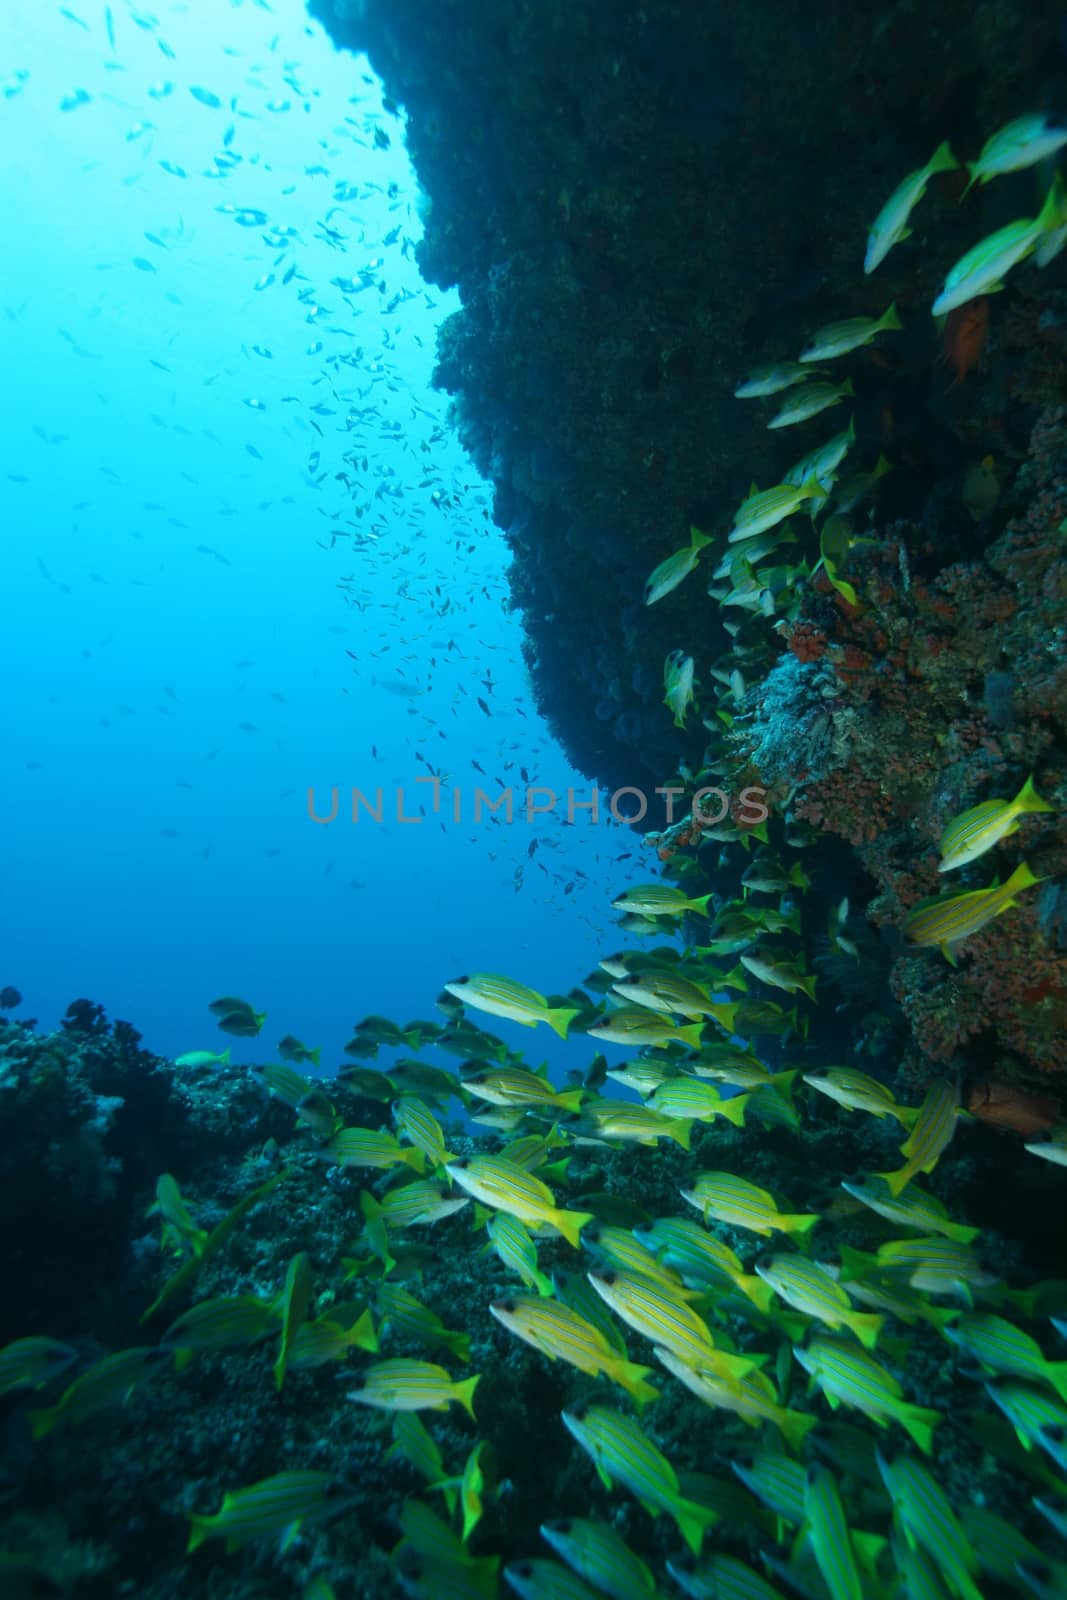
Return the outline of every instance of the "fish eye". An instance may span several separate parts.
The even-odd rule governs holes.
[[[502,1311],[506,1313],[514,1313],[516,1308],[515,1301],[511,1299],[494,1301],[491,1308],[495,1311]]]
[[[532,1565],[528,1560],[514,1564],[509,1570],[522,1578],[532,1577],[533,1573],[533,1569]]]

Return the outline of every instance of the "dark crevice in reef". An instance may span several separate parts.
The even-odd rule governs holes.
[[[662,704],[664,655],[683,641],[699,641],[698,672],[730,644],[697,581],[655,609],[642,606],[643,581],[658,561],[688,541],[689,524],[720,529],[752,481],[774,482],[775,437],[730,391],[751,361],[793,355],[813,327],[838,315],[876,312],[929,268],[911,243],[872,281],[861,272],[866,226],[903,173],[922,164],[943,138],[975,152],[991,130],[1025,108],[1067,104],[1062,12],[1052,4],[792,4],[777,0],[732,7],[653,0],[311,0],[338,45],[364,50],[407,119],[407,143],[430,208],[418,259],[428,281],[459,288],[464,306],[442,329],[437,378],[455,397],[456,422],[478,468],[496,484],[495,514],[514,552],[513,603],[522,610],[528,659],[539,704],[580,771],[608,786],[659,780],[678,763],[678,740]],[[890,408],[895,454],[911,462],[889,490],[898,517],[921,503],[935,479],[956,469],[961,449],[929,380],[937,337],[928,317],[905,342],[907,373],[888,375],[873,366],[858,386],[856,428],[877,450]],[[698,762],[703,729],[690,718],[689,757]]]

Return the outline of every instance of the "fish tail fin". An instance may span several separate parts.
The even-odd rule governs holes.
[[[902,1404],[894,1413],[920,1450],[927,1455],[932,1455],[934,1429],[942,1420],[941,1414],[934,1410],[906,1404]]]
[[[231,1060],[231,1050],[229,1047],[218,1055],[218,1065],[229,1065]]]
[[[470,1357],[471,1335],[461,1331],[451,1331],[442,1339],[446,1346],[458,1360],[469,1363]]]
[[[954,171],[959,169],[960,164],[955,157],[947,140],[938,147],[928,163],[926,169],[927,176],[929,177],[941,172]]]
[[[36,1441],[50,1432],[56,1421],[59,1413],[59,1406],[54,1406],[49,1408],[32,1411],[26,1414],[31,1427],[33,1440]]]
[[[379,1351],[379,1343],[373,1320],[372,1314],[368,1306],[356,1322],[347,1332],[347,1342],[367,1351],[374,1352]]]
[[[631,1397],[639,1409],[659,1398],[660,1391],[644,1380],[654,1369],[629,1361],[622,1361],[614,1373],[617,1381]]]
[[[875,1256],[842,1242],[837,1249],[840,1260],[840,1281],[845,1282],[860,1278],[878,1265]]]
[[[426,1158],[424,1152],[416,1147],[405,1147],[399,1153],[399,1158],[413,1169],[417,1174],[422,1175],[425,1170]]]
[[[767,1081],[767,1087],[772,1087],[777,1094],[791,1106],[795,1104],[793,1092],[793,1083],[800,1069],[798,1068],[772,1074]]]
[[[847,1325],[855,1334],[865,1349],[873,1350],[877,1343],[878,1336],[885,1323],[885,1318],[882,1314],[853,1313],[848,1317]]]
[[[1067,1402],[1067,1362],[1047,1362],[1044,1371],[1044,1375],[1056,1390],[1061,1400]]]
[[[734,1280],[739,1290],[760,1310],[764,1312],[770,1312],[775,1297],[773,1289],[762,1279],[755,1275],[741,1274]]]
[[[798,985],[812,1003],[816,1005],[817,1001],[815,991],[816,980],[815,975],[811,974],[803,977],[798,977]]]
[[[550,1008],[544,1013],[545,1019],[560,1038],[566,1040],[570,1023],[581,1013],[577,1008],[560,1007],[562,1008]]]
[[[1037,226],[1043,232],[1048,232],[1063,225],[1064,192],[1058,172],[1053,180],[1044,203],[1037,219]]]
[[[310,1060],[318,1067],[321,1063],[321,1047],[317,1046],[308,1052]]]
[[[969,1244],[979,1236],[981,1229],[958,1223],[942,1223],[942,1230],[946,1236],[955,1242],[965,1245]]]
[[[594,1219],[594,1214],[560,1209],[556,1209],[549,1219],[571,1246],[576,1249],[580,1248],[580,1237],[581,1229]]]
[[[530,1269],[532,1283],[536,1288],[540,1297],[552,1297],[555,1293],[555,1289],[551,1280],[539,1269],[534,1267]]]
[[[679,1496],[671,1508],[675,1522],[687,1546],[695,1556],[700,1556],[704,1535],[718,1520],[718,1514],[709,1508]]]
[[[892,302],[880,321],[879,326],[882,331],[900,331],[903,326],[895,302]]]
[[[690,529],[691,543],[691,549],[700,550],[713,542],[714,536],[704,533],[699,529],[692,525]]]
[[[819,1420],[813,1415],[796,1411],[782,1410],[777,1418],[778,1427],[792,1451],[799,1456],[802,1452],[803,1443],[807,1435]]]
[[[182,1372],[192,1360],[195,1353],[193,1349],[188,1347],[183,1347],[175,1350],[175,1372],[178,1373]]]
[[[1040,796],[1035,787],[1032,773],[1028,778],[1012,803],[1012,809],[1021,814],[1044,812],[1053,812],[1056,808]]]
[[[812,1230],[821,1219],[820,1213],[813,1214],[783,1214],[778,1217],[778,1224],[789,1233],[805,1240]]]
[[[210,1535],[212,1530],[212,1517],[191,1513],[190,1518],[190,1531],[185,1554],[193,1553]]]
[[[576,1113],[580,1111],[584,1096],[584,1091],[580,1088],[558,1094],[555,1102],[557,1106],[569,1112]]]
[[[666,1130],[669,1137],[676,1142],[686,1151],[690,1150],[692,1119],[675,1118],[669,1120]]]
[[[475,1374],[471,1378],[460,1383],[455,1386],[454,1397],[464,1408],[472,1420],[476,1420],[473,1408],[473,1397],[475,1389],[480,1380],[480,1374]]]
[[[1022,861],[1014,870],[1004,885],[1005,890],[1012,892],[1018,892],[1044,881],[1045,877],[1039,877],[1034,874],[1026,861]]]
[[[699,1022],[695,1022],[677,1030],[676,1036],[695,1049],[700,1049],[703,1024]]]
[[[910,1163],[893,1172],[874,1173],[873,1176],[880,1178],[885,1182],[891,1194],[895,1199],[899,1196],[913,1175],[913,1170]]]
[[[843,395],[854,396],[855,393],[851,378],[847,378],[840,388],[839,393]]]
[[[720,1114],[728,1121],[736,1127],[740,1128],[745,1125],[745,1116],[747,1107],[751,1098],[751,1094],[744,1094],[734,1096],[721,1102]]]
[[[367,1221],[375,1220],[382,1215],[382,1208],[377,1200],[370,1191],[365,1190],[360,1193],[360,1207]]]

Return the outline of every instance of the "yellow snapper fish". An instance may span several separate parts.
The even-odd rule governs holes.
[[[292,1258],[288,1267],[286,1281],[279,1300],[278,1307],[282,1325],[279,1352],[274,1368],[275,1389],[280,1391],[283,1385],[293,1340],[298,1330],[307,1318],[313,1294],[313,1281],[311,1263],[308,1254],[302,1252]]]
[[[657,565],[646,582],[644,593],[644,604],[648,606],[656,603],[677,588],[696,567],[702,550],[713,541],[713,537],[692,526],[690,532],[691,540],[690,545],[675,552]]]
[[[356,1503],[360,1491],[353,1485],[346,1485],[330,1473],[318,1471],[282,1472],[238,1491],[225,1494],[219,1511],[213,1515],[191,1514],[187,1552],[192,1552],[208,1539],[225,1538],[228,1552],[261,1538],[277,1538],[282,1554],[292,1544],[304,1524],[339,1515]]]
[[[712,1219],[766,1236],[776,1231],[805,1236],[820,1219],[819,1214],[782,1213],[769,1192],[732,1173],[721,1171],[710,1171],[699,1174],[691,1185],[680,1190],[683,1198],[703,1215],[705,1222]]]
[[[946,826],[939,845],[941,856],[938,872],[952,871],[978,858],[1000,841],[1016,832],[1024,815],[1055,812],[1055,808],[1037,793],[1031,774],[1013,800],[996,799],[985,801],[962,813]]]
[[[767,425],[770,430],[780,429],[808,419],[854,395],[854,389],[850,379],[846,379],[843,383],[837,386],[822,382],[804,385],[790,396]]]
[[[853,1539],[835,1476],[825,1464],[813,1461],[808,1464],[805,1476],[804,1504],[805,1516],[804,1527],[818,1569],[833,1600],[863,1600],[864,1589],[856,1558]]]
[[[541,1297],[550,1297],[553,1293],[552,1281],[538,1268],[536,1244],[523,1223],[517,1218],[505,1212],[497,1212],[489,1220],[486,1227],[489,1242],[483,1249],[494,1250],[503,1265],[518,1276],[527,1288],[536,1290]]]
[[[732,1032],[733,1007],[713,999],[706,989],[674,971],[654,969],[636,971],[614,981],[613,990],[628,1001],[667,1015],[679,1014],[688,1018],[714,1017],[728,1031]]]
[[[699,1360],[694,1364],[687,1363],[674,1351],[664,1346],[654,1346],[655,1355],[672,1374],[709,1407],[731,1411],[753,1428],[768,1420],[777,1427],[791,1448],[799,1454],[805,1437],[819,1420],[812,1414],[788,1410],[780,1404],[774,1385],[764,1373],[754,1370],[740,1376],[725,1376]]]
[[[1000,175],[1025,169],[1046,159],[1067,144],[1067,129],[1053,126],[1046,114],[1027,114],[1015,119],[988,139],[975,162],[967,164],[970,177],[966,193],[975,182],[981,185]]]
[[[586,1030],[590,1037],[627,1046],[642,1044],[657,1047],[664,1047],[672,1043],[678,1043],[699,1049],[703,1024],[698,1022],[682,1027],[674,1026],[669,1019],[641,1007],[624,1007],[610,1013],[600,1021]]]
[[[558,1092],[549,1081],[538,1073],[520,1067],[489,1067],[463,1077],[463,1087],[480,1099],[504,1107],[549,1106],[575,1113],[581,1108],[582,1090]]]
[[[979,1576],[979,1560],[939,1483],[921,1463],[907,1456],[900,1456],[891,1461],[878,1449],[876,1456],[879,1471],[909,1545],[922,1547],[928,1552],[951,1592],[962,1600],[982,1600],[982,1593],[974,1580]]]
[[[848,1110],[863,1110],[880,1119],[891,1115],[908,1128],[914,1123],[918,1112],[914,1109],[900,1106],[887,1086],[857,1070],[846,1067],[833,1067],[818,1073],[805,1073],[802,1081]]]
[[[959,1092],[957,1084],[942,1078],[931,1084],[914,1120],[909,1136],[900,1149],[906,1160],[903,1167],[893,1172],[876,1174],[886,1185],[893,1198],[897,1198],[911,1180],[920,1172],[928,1174],[933,1171],[941,1155],[953,1138],[959,1111]]]
[[[842,1326],[848,1328],[866,1349],[873,1349],[885,1321],[882,1315],[857,1312],[852,1306],[847,1293],[831,1275],[804,1256],[783,1254],[756,1261],[755,1272],[791,1307],[835,1329]]]
[[[659,1397],[659,1391],[645,1381],[652,1369],[632,1362],[619,1355],[595,1326],[576,1311],[555,1300],[535,1297],[512,1296],[490,1303],[490,1313],[502,1325],[553,1361],[560,1359],[590,1376],[604,1375],[625,1389],[639,1407]]]
[[[783,483],[762,491],[754,489],[737,510],[727,543],[734,543],[752,538],[769,530],[798,510],[806,502],[810,502],[813,510],[817,503],[826,499],[827,491],[814,474],[798,485]],[[798,391],[799,398],[810,391]]]
[[[475,1199],[494,1209],[506,1212],[529,1224],[553,1226],[574,1248],[579,1248],[581,1228],[594,1219],[592,1214],[558,1208],[551,1190],[531,1173],[502,1156],[477,1155],[449,1164],[446,1168],[449,1177]]]
[[[686,713],[693,700],[694,666],[693,657],[685,654],[681,649],[675,649],[666,656],[664,667],[664,703],[674,715],[674,727],[684,730]]]
[[[650,1109],[670,1118],[710,1122],[720,1116],[738,1128],[744,1126],[746,1109],[751,1096],[745,1094],[724,1098],[714,1085],[694,1078],[682,1077],[665,1082],[655,1090],[648,1102]]]
[[[902,926],[903,935],[913,943],[923,946],[938,946],[947,960],[955,966],[955,949],[1001,914],[1017,905],[1017,895],[1045,880],[1034,875],[1024,860],[1003,884],[993,884],[984,889],[939,896],[921,902],[908,913]]]
[[[69,1422],[79,1424],[106,1408],[126,1404],[134,1390],[158,1375],[171,1353],[169,1349],[157,1346],[129,1348],[109,1355],[93,1365],[72,1382],[54,1406],[27,1413],[34,1440],[44,1437],[56,1424]]]
[[[862,1182],[842,1180],[841,1187],[853,1197],[887,1220],[914,1229],[923,1234],[939,1233],[962,1244],[968,1244],[978,1237],[980,1229],[949,1220],[943,1204],[913,1182],[909,1182],[895,1199],[884,1178],[869,1174]]]
[[[422,1150],[412,1146],[402,1146],[391,1133],[354,1126],[340,1129],[320,1153],[322,1157],[344,1167],[388,1168],[401,1164],[409,1165],[420,1177],[425,1168],[425,1156]]]
[[[579,1518],[570,1517],[542,1523],[539,1531],[544,1539],[581,1578],[615,1600],[655,1600],[658,1593],[652,1571],[633,1552],[614,1529],[606,1524]]]
[[[752,369],[748,376],[734,391],[735,397],[744,399],[771,396],[806,380],[813,375],[807,367],[791,362],[760,365]]]
[[[617,1480],[630,1491],[653,1517],[665,1511],[673,1518],[683,1539],[694,1554],[699,1554],[705,1532],[719,1520],[716,1512],[682,1496],[673,1466],[631,1419],[602,1406],[582,1404],[562,1413],[563,1422],[572,1436],[592,1459],[602,1483],[610,1490]]]
[[[800,459],[784,474],[783,483],[795,486],[801,485],[812,476],[827,490],[834,482],[837,468],[844,459],[855,439],[854,419],[850,419],[848,427]]]
[[[755,1369],[756,1361],[716,1347],[708,1326],[684,1299],[661,1285],[638,1274],[596,1269],[587,1274],[588,1281],[613,1312],[632,1329],[652,1343],[671,1350],[683,1361],[703,1366],[720,1377],[733,1378],[741,1377]]]
[[[800,363],[807,363],[832,360],[871,343],[878,334],[884,331],[898,331],[903,327],[894,302],[880,318],[858,317],[835,322],[818,330],[798,358]]]
[[[198,1050],[187,1052],[175,1059],[175,1066],[185,1068],[200,1068],[217,1065],[224,1066],[230,1064],[231,1052],[228,1048],[219,1054],[204,1050]]]
[[[932,315],[941,316],[979,296],[999,291],[1004,287],[1004,278],[1011,269],[1037,250],[1045,236],[1058,232],[1067,221],[1063,189],[1058,179],[1052,185],[1038,218],[1018,219],[983,239],[960,259],[949,272],[941,292],[932,305]]]
[[[805,1347],[794,1346],[794,1356],[811,1377],[814,1383],[828,1398],[854,1407],[884,1429],[893,1419],[906,1429],[925,1455],[932,1452],[933,1430],[942,1419],[940,1413],[905,1402],[900,1383],[854,1343],[818,1336]]]
[[[684,889],[661,883],[634,885],[612,902],[613,909],[649,917],[679,916],[686,912],[705,914],[713,896],[712,892],[698,897],[690,897]]]
[[[948,143],[944,141],[925,165],[905,177],[886,202],[871,225],[869,231],[864,266],[865,275],[873,272],[897,242],[910,236],[911,230],[908,225],[911,212],[923,197],[930,179],[937,173],[958,170],[959,164],[953,155]]]
[[[598,1140],[609,1142],[634,1143],[646,1146],[656,1145],[661,1138],[670,1138],[687,1151],[690,1147],[691,1118],[669,1116],[656,1109],[622,1101],[586,1102],[578,1128]]]
[[[61,1373],[77,1359],[77,1350],[54,1339],[43,1336],[30,1336],[15,1341],[0,1349],[0,1396],[20,1389],[42,1387]]]
[[[445,990],[467,1006],[531,1027],[543,1022],[548,1024],[559,1037],[565,1039],[569,1025],[579,1013],[577,1008],[552,1007],[543,995],[514,980],[489,974],[476,974],[462,977],[445,984]]]
[[[446,1411],[452,1402],[460,1404],[474,1421],[473,1394],[480,1379],[479,1373],[461,1382],[454,1381],[447,1370],[431,1363],[405,1358],[394,1358],[369,1365],[351,1378],[356,1386],[346,1397],[360,1404],[391,1411],[414,1411],[426,1409]]]

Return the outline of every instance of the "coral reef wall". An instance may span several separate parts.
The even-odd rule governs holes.
[[[875,288],[861,276],[864,230],[892,186],[948,136],[970,150],[1017,111],[1067,100],[1062,11],[1051,3],[896,5],[770,0],[730,7],[647,0],[312,0],[311,8],[342,46],[365,50],[407,119],[407,142],[429,204],[419,264],[430,281],[459,288],[464,303],[440,338],[438,381],[455,396],[458,425],[477,465],[496,485],[495,514],[514,552],[513,603],[523,610],[530,670],[540,703],[578,768],[607,786],[660,778],[678,762],[678,743],[661,704],[663,657],[684,640],[701,642],[698,673],[727,645],[698,584],[666,610],[641,606],[644,577],[698,525],[722,521],[753,479],[772,483],[768,434],[730,392],[749,361],[793,352],[809,329],[832,316],[879,311],[911,265],[905,254]],[[893,492],[919,504],[935,472],[956,461],[958,448],[919,378],[894,403],[895,444],[916,443],[910,481]],[[886,399],[873,383],[861,397],[860,426],[877,429]]]

